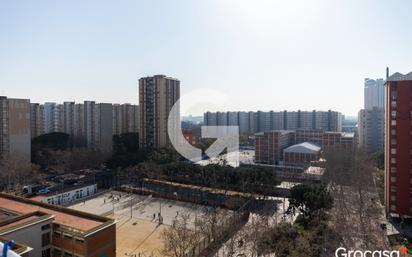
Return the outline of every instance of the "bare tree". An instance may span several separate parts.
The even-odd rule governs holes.
[[[212,207],[210,207],[205,209],[201,216],[197,218],[195,224],[196,228],[203,236],[207,236],[212,240],[218,240],[225,228],[225,223],[224,223],[227,219],[228,217],[224,214],[226,213],[222,211],[221,212],[219,208]]]
[[[19,157],[15,156],[14,157],[8,156],[2,156],[0,159],[0,189],[9,191],[10,192],[20,193],[24,185],[27,185],[36,182],[40,180],[39,175],[39,167],[28,162],[23,160]]]
[[[327,165],[324,178],[331,190],[335,201],[335,206],[331,213],[333,225],[342,237],[342,245],[346,247],[353,247],[365,249],[374,248],[384,249],[387,245],[386,238],[379,226],[379,221],[383,211],[379,205],[379,197],[373,182],[373,173],[375,170],[373,162],[365,152],[359,150],[354,153],[344,152],[334,152],[326,154]]]
[[[173,222],[172,226],[165,229],[162,233],[161,237],[163,240],[164,245],[161,252],[164,256],[171,257],[183,257],[187,255],[200,241],[200,234],[190,228],[190,214],[179,214]]]

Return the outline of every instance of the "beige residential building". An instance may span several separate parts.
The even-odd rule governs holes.
[[[126,133],[139,133],[139,106],[130,104],[113,104],[113,134],[118,135]]]
[[[44,106],[40,104],[36,103],[31,103],[31,138],[37,137],[44,134],[45,133],[44,124]]]
[[[5,97],[0,97],[0,156],[7,158],[12,158],[18,160],[22,163],[29,163],[31,159],[31,147],[30,104],[30,100],[26,99],[13,99]]]
[[[174,78],[167,77],[163,75],[156,75],[151,77],[146,77],[139,79],[139,95],[140,117],[139,143],[141,148],[157,148],[170,146],[170,140],[168,136],[167,125],[169,113],[174,105],[180,97],[180,81]]]
[[[85,101],[84,104],[84,133],[86,141],[86,146],[89,148],[101,151],[106,154],[110,155],[112,152],[113,122],[113,117],[112,119],[113,111],[112,104],[105,103],[101,103],[97,104],[93,101]]]
[[[384,109],[380,109],[375,107],[372,109],[363,109],[359,111],[358,116],[358,133],[359,137],[358,142],[360,147],[366,150],[367,152],[372,153],[383,149],[384,147],[384,114]]]
[[[63,132],[63,105],[54,103],[55,102],[48,102],[44,104],[44,127],[45,133]]]
[[[75,106],[75,102],[64,102],[62,106],[62,131],[67,134],[72,135],[74,135],[74,122]]]
[[[73,124],[73,128],[74,126],[73,133],[73,142],[75,146],[79,147],[83,147],[87,144],[85,144],[86,140],[85,133],[85,121],[84,108],[84,104],[76,104],[74,105]]]

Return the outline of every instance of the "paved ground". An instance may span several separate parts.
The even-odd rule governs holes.
[[[254,158],[255,154],[253,150],[242,150],[238,152],[232,152],[228,154],[225,154],[216,158],[205,160],[200,161],[197,163],[203,166],[211,164],[220,164],[222,165],[226,160],[228,165],[235,167],[239,167],[239,163],[246,164],[253,164],[254,162]],[[240,161],[237,161],[237,157],[238,159]]]
[[[128,217],[115,214],[114,218],[118,221],[117,226],[117,251],[116,256],[121,257],[134,255],[148,257],[159,257],[163,256],[160,251],[161,251],[163,243],[161,237],[162,231],[168,226],[164,225],[159,225],[156,223],[141,219]]]
[[[111,191],[83,202],[78,203],[68,207],[70,208],[99,215],[103,215],[115,218],[117,221],[117,257],[123,257],[133,255],[145,257],[159,257],[164,256],[159,252],[162,247],[161,233],[167,226],[171,225],[177,214],[186,213],[190,213],[191,225],[194,229],[194,222],[196,218],[200,216],[202,212],[206,207],[199,205],[139,195],[134,194],[130,195],[126,193],[117,191]],[[159,212],[163,220],[163,225],[159,225]]]
[[[163,224],[171,225],[178,213],[189,213],[193,222],[198,214],[199,216],[206,207],[199,205],[183,202],[168,200],[139,195],[134,194],[130,195],[126,193],[117,191],[112,191],[91,199],[68,207],[71,208],[99,215],[108,215],[112,214],[114,209],[115,215],[119,215],[141,219],[152,222],[157,222],[160,213],[163,218]]]

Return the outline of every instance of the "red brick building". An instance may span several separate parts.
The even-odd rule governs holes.
[[[285,165],[296,166],[308,166],[313,161],[318,161],[320,158],[321,152],[321,148],[317,145],[310,143],[306,142],[298,144],[294,145],[293,145],[283,150],[284,155],[283,160]]]
[[[385,128],[385,205],[387,214],[393,214],[401,216],[412,216],[412,199],[411,194],[412,174],[412,142],[411,138],[412,128],[412,72],[406,75],[396,73],[388,78],[386,84],[386,97]]]
[[[277,164],[278,161],[283,159],[283,150],[294,143],[294,131],[269,131],[255,134],[255,161],[259,163],[273,164]]]
[[[322,140],[321,146],[322,144],[323,151],[327,152],[330,151],[341,150],[345,151],[352,152],[354,151],[357,144],[356,143],[356,139],[354,135],[354,133],[336,132],[325,132],[322,136]]]
[[[354,133],[334,132],[325,132],[321,130],[303,130],[289,131],[282,130],[278,131],[268,131],[255,134],[255,159],[256,163],[271,164],[279,164],[284,158],[283,150],[288,147],[294,144],[309,143],[320,146],[323,151],[329,151],[342,150],[351,152],[355,150],[356,144],[356,140]],[[287,155],[292,158],[289,161],[293,159],[299,160],[300,157],[291,156]]]

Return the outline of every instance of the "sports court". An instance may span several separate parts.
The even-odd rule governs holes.
[[[69,207],[69,208],[104,216],[113,217],[117,222],[117,256],[135,256],[147,257],[154,256],[159,257],[163,256],[160,252],[162,245],[161,233],[167,226],[171,225],[176,216],[183,213],[190,214],[191,225],[194,229],[194,222],[202,213],[207,207],[190,203],[163,199],[117,191],[109,191],[86,201],[78,203]],[[163,224],[159,224],[159,217],[163,220]]]

